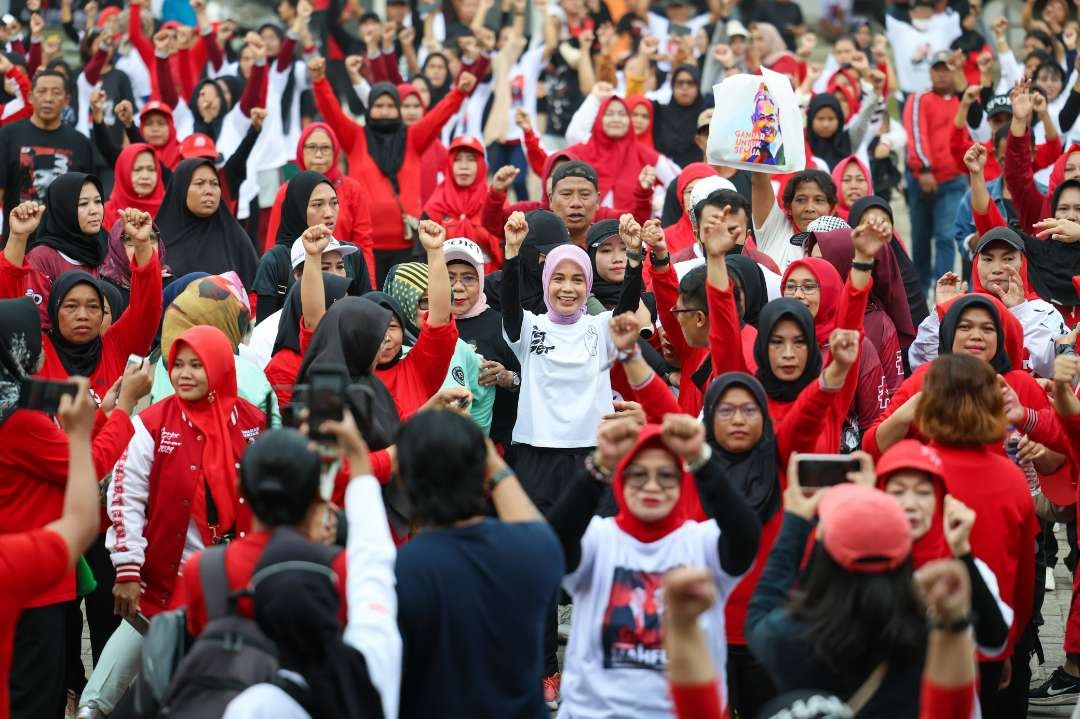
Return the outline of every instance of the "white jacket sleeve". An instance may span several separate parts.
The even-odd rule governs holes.
[[[993,596],[1006,626],[1011,629],[1015,614],[1012,608],[1001,598],[999,586],[996,576],[991,568],[980,559],[975,558],[974,563],[979,572],[984,583]],[[987,657],[995,657],[1001,654],[1006,648],[1007,644],[997,647],[985,647],[977,644],[977,650]]]
[[[140,417],[132,418],[134,433],[127,448],[115,466],[108,490],[107,503],[108,514],[111,523],[106,535],[106,545],[116,572],[117,582],[138,580],[144,560],[147,542],[143,534],[147,522],[146,509],[149,493],[149,477],[154,457],[155,443]]]
[[[938,356],[940,323],[936,311],[931,311],[929,315],[921,322],[917,330],[917,336],[909,347],[908,356],[910,366],[913,371],[919,366],[933,360]]]
[[[1042,377],[1053,377],[1053,367],[1056,354],[1056,340],[1068,331],[1060,312],[1048,302],[1036,299],[1021,303],[1010,310],[1024,329],[1024,346],[1028,353],[1032,370]]]
[[[390,533],[379,484],[372,475],[353,477],[346,490],[345,505],[349,529],[347,544],[347,582],[348,620],[344,635],[344,641],[363,654],[373,686],[380,694],[384,715],[388,719],[397,719],[401,678],[402,642],[397,623],[397,604],[395,569],[396,549]]]
[[[590,139],[592,127],[599,109],[599,102],[594,95],[589,94],[572,117],[565,134],[568,145],[573,145],[586,142]]]

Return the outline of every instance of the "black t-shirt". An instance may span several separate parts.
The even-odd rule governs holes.
[[[520,373],[520,365],[517,358],[510,349],[502,335],[502,317],[499,311],[490,308],[476,317],[456,320],[460,338],[469,344],[486,359],[500,362],[508,370]],[[489,435],[494,442],[510,445],[513,428],[516,422],[518,393],[500,387],[496,389]]]
[[[44,203],[47,189],[56,178],[65,173],[75,171],[93,173],[90,141],[73,128],[63,125],[55,130],[44,130],[33,125],[29,118],[0,128],[0,186],[4,192],[4,219],[21,202],[33,200]],[[5,220],[3,234],[7,236],[8,224]]]
[[[572,118],[584,99],[578,80],[577,68],[570,67],[556,48],[546,69],[547,87],[548,126],[546,133],[557,136],[564,136]],[[570,43],[576,47],[578,43],[575,39]]]
[[[790,51],[794,52],[796,48],[796,39],[790,28],[803,24],[803,14],[799,4],[791,1],[771,0],[762,4],[756,14],[756,21],[767,22],[775,26],[782,36]]]
[[[565,570],[562,549],[553,531],[545,522],[507,523],[487,518],[472,526],[444,528],[422,532],[398,551],[396,569],[399,602],[398,620],[404,646],[400,719],[503,717],[547,719],[549,715],[541,693],[543,631]]]

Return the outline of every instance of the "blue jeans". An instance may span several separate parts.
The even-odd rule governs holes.
[[[527,180],[529,169],[523,147],[520,143],[508,143],[494,142],[487,147],[487,161],[489,170],[493,173],[505,165],[512,165],[520,171],[514,182],[513,187],[516,198],[518,202],[528,200]]]
[[[908,169],[905,173],[907,187],[906,194],[910,214],[913,260],[923,291],[927,291],[942,274],[953,270],[956,250],[953,230],[957,209],[968,186],[967,180],[962,176],[938,184],[936,193],[929,197],[923,197],[917,178]]]

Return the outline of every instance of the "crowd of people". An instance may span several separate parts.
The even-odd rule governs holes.
[[[813,29],[794,0],[444,0],[389,0],[375,13],[356,0],[280,0],[260,27],[241,27],[226,4],[195,0],[14,0],[0,23],[0,223],[0,719],[135,717],[678,717],[684,719],[815,717],[1024,718],[1030,705],[1074,707],[1080,699],[1080,584],[1074,578],[1061,665],[1032,680],[1048,646],[1039,633],[1059,559],[1075,578],[1080,435],[1080,51],[1080,16],[1066,0],[1029,0],[989,17],[978,0],[834,1]],[[752,116],[757,134],[747,163],[719,156],[709,129],[732,114]],[[757,74],[782,81],[791,104],[761,94],[742,108],[724,81]]]

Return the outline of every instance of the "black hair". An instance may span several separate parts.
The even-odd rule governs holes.
[[[1024,61],[1025,66],[1030,60],[1034,58],[1038,59],[1038,63],[1040,66],[1050,62],[1054,62],[1053,56],[1048,52],[1040,50],[1033,50],[1025,56]]]
[[[847,682],[856,682],[864,678],[868,669],[885,662],[892,668],[908,666],[921,661],[925,651],[927,633],[924,610],[914,591],[911,558],[892,570],[873,573],[849,573],[831,558],[820,543],[815,547],[802,587],[794,594],[789,607],[791,617],[802,625],[801,637],[811,645],[814,657]]]
[[[101,31],[97,30],[91,30],[85,34],[79,46],[79,52],[81,63],[85,66],[90,60],[93,54],[92,50],[94,41],[101,35]]]
[[[1053,48],[1054,43],[1050,35],[1045,31],[1036,28],[1028,30],[1025,34],[1024,39],[1033,38],[1039,41],[1045,48]],[[1045,53],[1048,51],[1040,51]]]
[[[721,210],[726,206],[730,206],[732,212],[737,214],[740,210],[744,212],[748,220],[752,217],[751,212],[751,203],[737,191],[726,189],[719,189],[711,193],[704,199],[694,206],[694,216],[700,221],[701,214],[706,206],[711,206]]]
[[[399,470],[412,505],[414,521],[421,526],[446,527],[458,521],[486,513],[487,505],[483,496],[487,451],[484,436],[473,420],[450,411],[420,412],[401,427],[396,440]]]
[[[32,84],[32,89],[36,89],[39,80],[46,77],[55,77],[61,79],[65,88],[65,92],[68,92],[68,77],[58,70],[51,68],[38,71],[34,76]]]
[[[829,174],[819,169],[807,169],[796,172],[792,175],[784,189],[783,196],[784,207],[790,208],[799,186],[805,183],[816,183],[825,195],[830,206],[835,205],[837,201],[837,192],[835,184]]]
[[[1056,213],[1058,204],[1060,203],[1060,198],[1064,191],[1068,189],[1080,189],[1080,180],[1076,179],[1065,179],[1057,185],[1051,197],[1051,212]]]
[[[241,489],[253,512],[259,520],[272,527],[297,525],[305,516],[313,502],[317,500],[321,470],[320,457],[309,448],[309,440],[295,429],[284,428],[266,431],[246,449],[241,462],[240,471]]]
[[[683,299],[685,305],[699,309],[708,315],[707,303],[706,282],[707,272],[704,264],[692,269],[684,275],[679,284],[679,294]]]
[[[1010,127],[1010,123],[1005,123],[994,132],[993,139],[993,147],[995,152],[1001,142],[1006,141],[1009,136]],[[1032,142],[1034,142],[1034,133],[1029,133],[1031,136]]]
[[[369,22],[377,22],[381,24],[382,21],[378,13],[371,11],[369,11],[362,14],[358,21],[358,25],[363,25]]]

